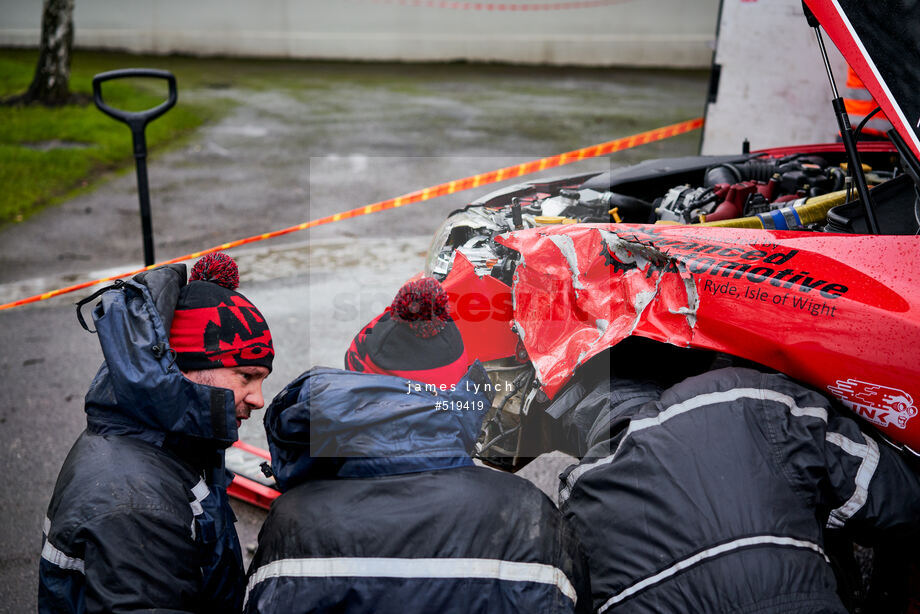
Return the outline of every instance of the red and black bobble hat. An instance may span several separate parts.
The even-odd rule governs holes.
[[[390,307],[367,325],[357,334],[345,356],[345,368],[354,371],[393,375],[438,386],[450,386],[457,383],[466,373],[468,364],[460,331],[448,313],[448,297],[438,281],[432,278],[422,278],[407,283],[399,290]]]
[[[177,354],[176,362],[181,371],[186,371],[242,366],[263,366],[271,370],[274,354],[271,335],[267,322],[260,312],[247,298],[235,291],[239,283],[239,275],[236,263],[231,257],[223,253],[207,254],[197,261],[191,271],[189,283],[181,289],[170,332],[170,344]]]

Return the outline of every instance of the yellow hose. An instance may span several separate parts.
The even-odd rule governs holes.
[[[827,212],[834,207],[846,202],[846,190],[841,190],[823,195],[795,201],[788,207],[756,216],[702,223],[697,226],[763,229],[796,229],[826,220]]]

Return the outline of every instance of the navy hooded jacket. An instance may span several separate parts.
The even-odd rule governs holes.
[[[893,449],[876,441],[853,420],[837,414],[828,398],[781,375],[728,367],[693,377],[663,391],[651,384],[617,379],[602,382],[574,411],[597,416],[586,443],[591,447],[581,463],[566,470],[561,485],[561,508],[587,549],[595,607],[601,613],[698,612],[785,614],[845,613],[825,547],[825,530],[845,529],[866,544],[884,533],[890,537],[916,535],[920,527],[920,479]]]
[[[87,428],[74,444],[63,465],[45,519],[39,574],[39,613],[151,612],[239,612],[243,591],[242,559],[226,492],[229,477],[223,465],[224,449],[237,439],[233,392],[193,383],[179,372],[168,346],[168,331],[180,288],[185,282],[184,264],[144,273],[105,292],[92,314],[105,359],[86,396]]]
[[[532,484],[516,476],[473,465],[470,455],[491,400],[488,376],[477,362],[452,390],[443,390],[397,377],[317,367],[301,375],[274,399],[264,416],[274,472],[283,494],[274,503],[259,537],[259,546],[248,573],[246,613],[371,612],[380,614],[422,612],[554,613],[584,611],[590,607],[590,591],[580,550],[553,503]]]

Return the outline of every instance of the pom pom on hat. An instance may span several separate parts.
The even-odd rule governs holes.
[[[424,339],[437,335],[446,325],[449,319],[447,294],[435,279],[427,277],[405,283],[400,289],[391,304],[392,316],[395,321],[407,324],[414,334],[418,337]]]
[[[207,254],[199,259],[192,268],[189,281],[205,281],[217,284],[229,290],[236,290],[239,285],[239,273],[237,265],[230,256],[222,252]]]
[[[407,283],[399,290],[390,307],[360,330],[352,342],[345,356],[345,368],[352,371],[392,375],[439,386],[449,386],[459,381],[467,371],[469,362],[465,352],[462,335],[449,313],[448,296],[436,279],[422,278]]]

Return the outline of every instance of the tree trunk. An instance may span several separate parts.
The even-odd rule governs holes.
[[[70,101],[69,81],[70,75],[71,53],[73,42],[73,16],[74,0],[44,0],[43,7],[40,54],[33,81],[20,101],[26,104],[39,102],[50,106],[63,105]]]

